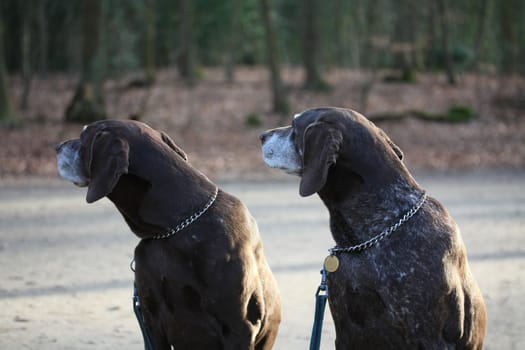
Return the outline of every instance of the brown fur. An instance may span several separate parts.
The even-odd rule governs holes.
[[[214,193],[215,185],[187,162],[186,154],[166,135],[138,122],[109,120],[91,124],[82,133],[79,139],[68,141],[58,146],[59,157],[62,152],[79,155],[80,161],[76,163],[65,156],[62,162],[76,168],[73,175],[81,179],[80,184],[89,186],[86,199],[90,203],[106,196],[114,203],[133,232],[142,239],[135,250],[136,282],[143,309],[147,329],[156,350],[171,349],[171,344],[176,349],[270,349],[275,341],[281,316],[279,294],[275,280],[265,259],[257,225],[242,201],[219,189],[217,199],[204,215],[171,238],[156,240],[150,237],[162,234],[202,208]]]

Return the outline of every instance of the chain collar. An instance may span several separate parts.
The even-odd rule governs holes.
[[[336,255],[340,253],[353,253],[362,251],[375,245],[395,231],[417,213],[425,201],[427,196],[424,191],[417,203],[396,223],[388,228],[384,230],[379,234],[372,238],[366,241],[359,244],[353,246],[343,247],[336,246],[330,249],[329,248],[330,255]]]
[[[176,226],[174,228],[168,229],[166,233],[157,235],[150,238],[157,240],[168,238],[173,236],[191,224],[204,214],[208,209],[212,206],[216,199],[218,194],[218,187],[215,187],[214,193],[210,199],[203,208],[196,212],[181,222]]]

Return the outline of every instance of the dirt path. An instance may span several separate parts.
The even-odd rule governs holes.
[[[85,191],[60,180],[0,181],[0,341],[0,349],[143,349],[139,331],[131,307],[133,273],[128,268],[137,240],[129,231],[116,211],[106,199],[89,206],[84,201]],[[461,227],[468,250],[471,266],[484,294],[489,314],[489,326],[485,349],[524,349],[525,291],[525,172],[482,171],[456,174],[421,174],[416,177],[422,186],[446,205]],[[332,244],[327,224],[327,212],[317,197],[299,198],[296,182],[289,178],[270,182],[224,182],[223,188],[240,197],[249,207],[258,222],[265,245],[265,252],[278,280],[282,294],[284,311],[282,327],[275,349],[307,349],[313,314],[314,293],[319,281],[319,270],[326,251]],[[322,349],[333,349],[333,327],[327,314],[322,343]]]

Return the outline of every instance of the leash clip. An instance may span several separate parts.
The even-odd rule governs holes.
[[[321,282],[317,290],[316,295],[317,296],[321,294],[321,293],[325,293],[322,295],[328,295],[328,291],[327,280],[328,271],[323,267],[320,272],[321,276]]]

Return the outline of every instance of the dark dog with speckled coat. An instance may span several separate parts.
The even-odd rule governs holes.
[[[304,111],[294,118],[291,126],[270,130],[261,135],[263,158],[268,165],[300,176],[300,194],[305,197],[317,192],[330,212],[330,228],[336,244],[328,277],[329,303],[336,326],[336,349],[481,349],[486,329],[486,311],[481,293],[468,265],[466,250],[456,224],[447,211],[437,200],[427,197],[401,161],[403,154],[384,132],[357,112],[347,109],[321,108]]]

